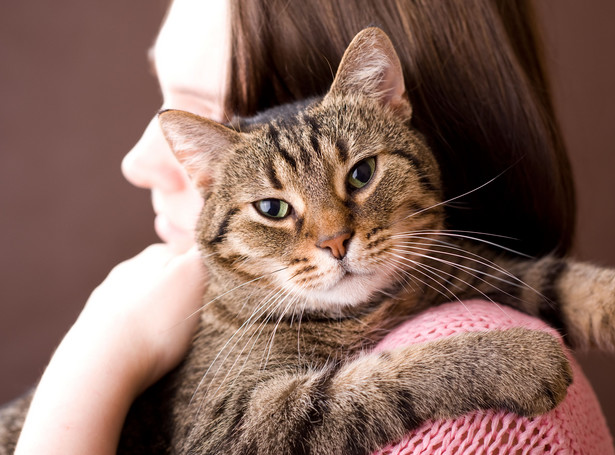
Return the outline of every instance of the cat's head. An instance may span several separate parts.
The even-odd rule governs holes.
[[[414,266],[403,251],[404,232],[441,228],[443,221],[439,173],[436,162],[421,136],[410,127],[411,107],[407,97],[400,62],[388,37],[380,29],[370,28],[358,34],[347,49],[328,95],[306,106],[300,104],[260,116],[262,123],[231,127],[182,111],[165,111],[160,114],[161,127],[174,153],[203,192],[205,201],[198,228],[197,240],[206,254],[214,275],[265,288],[295,297],[302,310],[332,311],[367,301],[380,291],[388,292],[408,279],[403,273]]]

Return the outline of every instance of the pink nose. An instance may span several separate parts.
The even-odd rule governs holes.
[[[317,244],[318,247],[324,249],[329,248],[333,256],[338,259],[342,259],[346,254],[346,243],[351,237],[351,233],[347,232],[343,232],[327,238],[320,240]]]

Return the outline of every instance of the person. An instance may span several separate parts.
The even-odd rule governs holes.
[[[250,115],[275,105],[325,93],[346,46],[357,32],[368,25],[379,25],[391,38],[401,58],[408,93],[414,109],[413,120],[427,138],[441,164],[447,199],[468,193],[457,205],[447,206],[447,216],[454,229],[501,235],[504,244],[527,254],[566,253],[571,247],[575,214],[574,192],[569,164],[551,101],[530,1],[477,0],[463,1],[362,0],[293,2],[279,0],[227,1],[173,0],[150,56],[163,94],[163,108],[182,109],[223,122],[235,115]],[[163,242],[118,265],[92,294],[79,317],[54,354],[36,390],[16,451],[20,454],[47,453],[115,453],[123,420],[134,398],[180,362],[188,347],[198,319],[196,315],[207,278],[193,244],[194,226],[202,201],[164,140],[155,117],[121,165],[125,177],[136,186],[150,189],[156,215],[155,228]]]

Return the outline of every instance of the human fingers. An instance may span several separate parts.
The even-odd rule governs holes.
[[[153,382],[179,363],[188,349],[199,320],[199,310],[202,305],[204,291],[207,284],[207,273],[203,265],[200,254],[195,249],[174,258],[170,261],[156,286],[152,290],[152,294],[143,310],[147,313],[143,319],[147,319],[146,346],[155,361],[151,361],[152,372],[147,376]]]

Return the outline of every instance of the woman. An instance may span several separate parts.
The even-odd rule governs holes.
[[[353,2],[233,2],[229,11],[225,2],[174,1],[152,53],[166,107],[184,109],[221,121],[236,113],[246,115],[280,103],[324,93],[345,47],[356,32],[368,25],[377,24],[388,33],[400,53],[417,126],[426,134],[442,165],[447,197],[454,197],[491,183],[458,201],[474,209],[449,208],[449,218],[454,228],[509,236],[520,239],[511,246],[529,254],[569,250],[574,222],[573,191],[567,160],[551,105],[529,6],[524,2],[479,1],[375,2],[357,0]],[[186,318],[198,308],[204,274],[191,247],[194,222],[201,200],[168,148],[154,119],[123,163],[123,174],[135,185],[151,189],[156,218],[156,230],[167,245],[154,246],[116,268],[91,297],[82,314],[57,350],[38,388],[16,453],[90,453],[114,452],[122,421],[133,398],[179,362],[188,345],[197,318]],[[141,324],[143,313],[148,312],[148,324]]]

